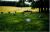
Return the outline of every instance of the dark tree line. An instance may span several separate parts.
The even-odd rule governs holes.
[[[49,0],[40,0],[40,4],[41,12],[44,12],[49,13]],[[44,11],[43,9],[44,7]],[[47,9],[46,10],[46,8],[47,8]]]

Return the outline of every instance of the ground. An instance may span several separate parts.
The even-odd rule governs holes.
[[[0,31],[48,31],[48,23],[49,19],[48,21],[48,15],[44,13],[32,13],[30,14],[26,13],[28,14],[22,13],[18,13],[12,14],[14,13],[7,13],[9,14],[5,13],[7,14],[0,14]]]

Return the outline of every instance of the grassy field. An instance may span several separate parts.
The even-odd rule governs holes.
[[[0,14],[0,31],[48,31],[48,26],[49,22],[48,24],[49,19],[48,21],[48,15],[43,13],[32,13],[30,14],[26,13],[28,14],[24,13],[14,13],[16,14],[11,13],[9,14]]]
[[[21,7],[9,6],[0,6],[0,12],[8,13],[9,12],[13,13],[16,12],[23,12],[27,10],[30,11],[35,12],[39,12],[39,8],[35,8],[29,7]]]

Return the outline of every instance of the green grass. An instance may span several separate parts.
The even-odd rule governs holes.
[[[21,13],[17,14],[19,13],[13,14],[9,13],[11,14],[0,14],[0,31],[44,31],[42,30],[47,31],[48,31],[48,27],[47,29],[48,25],[47,27],[48,23],[48,14],[46,17],[44,13],[38,13],[26,14]],[[32,19],[31,20],[31,22],[28,22],[24,20],[28,18]],[[38,16],[42,15],[41,16],[41,17]]]

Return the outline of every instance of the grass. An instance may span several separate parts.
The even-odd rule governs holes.
[[[0,14],[0,31],[48,31],[48,27],[47,29],[48,25],[48,16],[49,15],[45,16],[46,14],[41,13],[37,13],[27,14],[23,13],[25,14],[21,13],[19,13],[13,14],[9,13],[11,14]],[[32,20],[29,22],[28,22],[24,20],[28,18]]]

